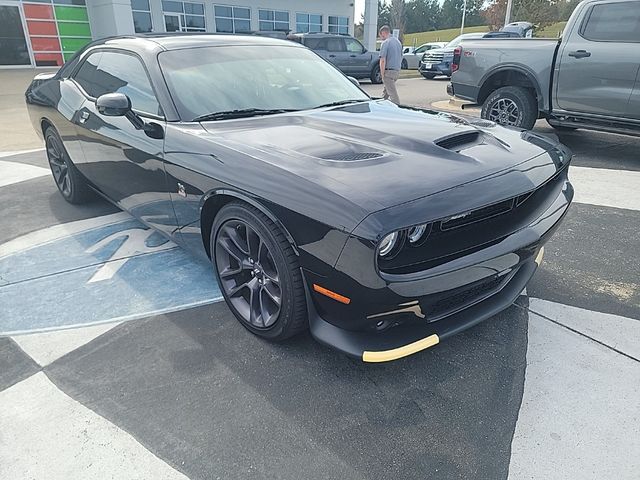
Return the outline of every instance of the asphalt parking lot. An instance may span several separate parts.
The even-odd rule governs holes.
[[[224,305],[208,265],[199,262],[101,199],[82,208],[64,203],[50,177],[44,151],[27,139],[17,148],[0,140],[0,202],[4,206],[0,234],[0,479],[144,478],[421,479],[636,479],[640,468],[640,169],[640,139],[578,130],[557,135],[575,153],[570,177],[576,188],[576,199],[560,229],[547,245],[544,261],[518,302],[497,316],[429,350],[389,364],[367,365],[320,346],[307,333],[282,344],[269,344],[245,332]],[[403,103],[426,107],[445,98],[446,80],[400,79],[398,89]],[[550,136],[558,133],[540,121],[535,129]],[[362,84],[371,95],[380,95],[382,86]]]

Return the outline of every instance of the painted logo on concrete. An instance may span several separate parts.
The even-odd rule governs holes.
[[[158,233],[148,228],[124,212],[55,226],[25,235],[0,246],[0,334],[12,334],[142,318],[155,314],[170,312],[218,301],[222,297],[210,264],[196,259]]]

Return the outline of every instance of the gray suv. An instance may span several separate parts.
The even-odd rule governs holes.
[[[377,84],[382,83],[379,67],[379,52],[370,52],[355,38],[345,34],[329,33],[296,33],[288,36],[288,38],[306,46],[334,65],[345,74],[358,79],[369,78],[372,82]]]

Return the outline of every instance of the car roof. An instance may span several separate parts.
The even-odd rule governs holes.
[[[287,40],[258,35],[245,35],[202,33],[184,33],[172,34],[164,33],[160,34],[148,34],[110,37],[91,43],[91,48],[100,45],[124,48],[134,50],[173,50],[196,47],[213,46],[249,45],[256,46],[300,46]]]

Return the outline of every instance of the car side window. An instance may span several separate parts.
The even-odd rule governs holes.
[[[129,54],[109,51],[94,52],[85,60],[73,78],[89,96],[96,98],[104,94],[117,92],[126,94],[130,98],[133,109],[143,113],[162,116],[162,112],[154,93],[148,77],[139,59]]]
[[[364,49],[362,45],[357,40],[349,38],[345,38],[344,40],[346,44],[346,49],[351,53],[356,53],[360,54],[363,53]]]
[[[593,6],[585,24],[584,24],[581,34],[585,39],[595,41],[605,41],[635,43],[640,43],[640,11],[637,7],[637,2],[622,2],[618,3],[610,3]]]
[[[346,49],[343,40],[340,38],[330,38],[328,39],[327,40],[327,51],[332,52],[341,52],[346,51]]]
[[[326,39],[312,37],[310,38],[306,38],[304,44],[309,48],[313,50],[326,50]]]
[[[98,69],[99,84],[104,88],[104,93],[123,93],[130,97],[132,108],[138,111],[155,115],[163,115],[146,72],[140,60],[132,55],[124,53],[105,51],[102,55]]]
[[[102,90],[97,82],[97,70],[100,59],[102,55],[102,52],[96,52],[91,54],[90,54],[73,77],[73,78],[89,96],[94,97],[99,96]]]
[[[430,48],[428,46],[424,46],[419,48],[413,53],[419,54],[424,52]]]

